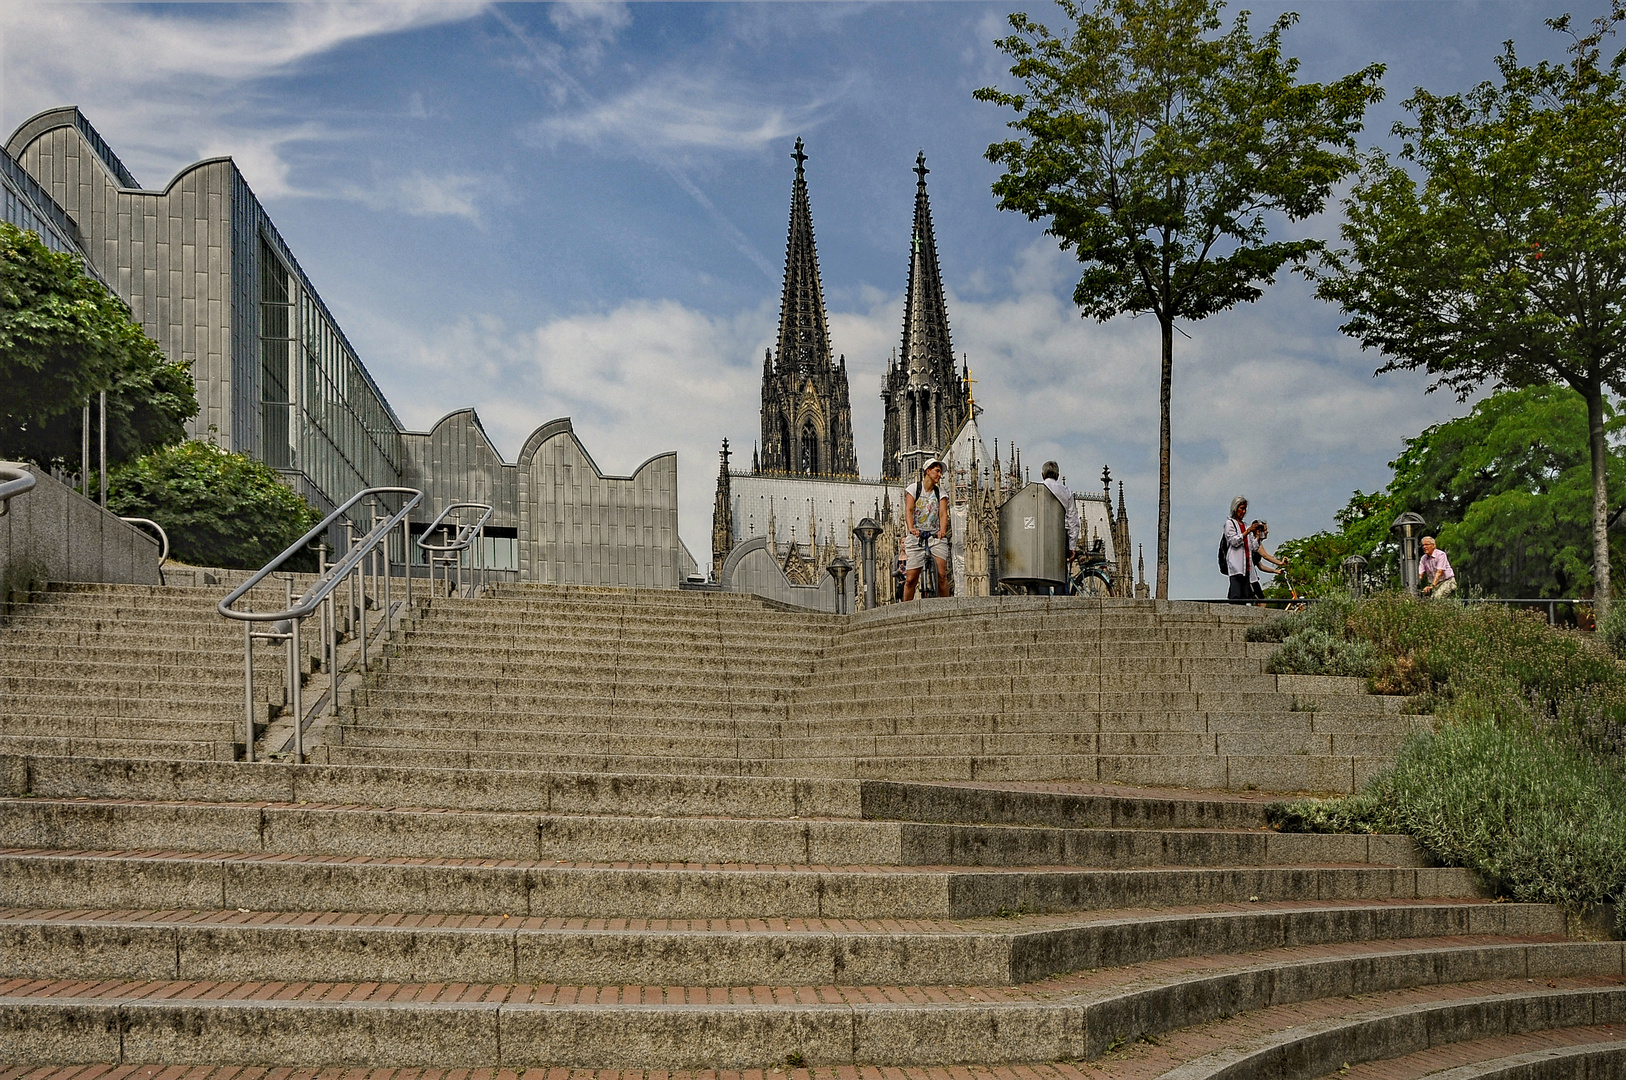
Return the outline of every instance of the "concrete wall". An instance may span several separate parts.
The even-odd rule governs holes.
[[[802,585],[791,582],[780,565],[768,551],[766,537],[754,537],[735,546],[724,563],[719,583],[725,591],[754,594],[768,599],[829,613],[837,612],[837,595],[833,578],[824,573],[817,585]],[[854,594],[857,578],[856,573],[848,575],[845,587],[848,613],[855,609]]]
[[[0,600],[14,590],[24,590],[46,581],[159,584],[159,545],[157,539],[135,526],[129,525],[42,470],[28,466],[38,481],[32,490],[11,500],[9,512],[0,518]]]

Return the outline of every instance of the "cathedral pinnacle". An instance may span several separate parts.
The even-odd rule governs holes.
[[[804,175],[804,164],[807,159],[807,156],[804,151],[804,143],[802,138],[798,137],[796,141],[794,153],[791,155],[797,162],[796,171],[798,178]]]

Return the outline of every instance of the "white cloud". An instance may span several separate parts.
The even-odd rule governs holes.
[[[120,155],[146,185],[159,187],[179,169],[202,157],[229,152],[260,195],[296,194],[282,150],[289,142],[329,137],[317,124],[285,122],[253,103],[252,84],[350,42],[473,17],[485,5],[403,0],[389,3],[314,2],[283,5],[246,4],[157,10],[130,4],[7,4],[0,26],[0,57],[4,78],[0,110],[10,126],[43,109],[69,103],[79,104],[99,127],[117,136]]]
[[[433,175],[417,170],[405,174],[381,179],[370,186],[346,185],[337,190],[336,195],[376,210],[398,211],[416,217],[458,217],[479,224],[481,220],[477,199],[489,192],[491,183],[481,176],[454,173]]]
[[[839,87],[792,108],[774,100],[760,89],[731,85],[713,73],[667,70],[650,76],[603,101],[585,101],[579,109],[543,119],[530,128],[526,136],[542,143],[574,142],[595,149],[646,155],[652,150],[695,150],[747,152],[817,126],[819,118],[844,89]]]
[[[604,47],[613,42],[619,33],[632,23],[631,11],[626,3],[600,0],[567,0],[550,4],[549,19],[553,26],[565,36],[575,40],[578,52],[595,59],[601,54]]]

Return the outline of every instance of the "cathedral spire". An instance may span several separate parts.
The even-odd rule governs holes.
[[[916,159],[917,184],[911,245],[910,265],[903,325],[902,356],[915,384],[930,382],[944,389],[954,380],[955,368],[925,178],[927,172],[923,152]]]
[[[851,413],[845,364],[834,362],[818,267],[805,172],[806,153],[799,137],[792,156],[796,163],[793,187],[777,348],[764,361],[761,422],[761,470],[769,474],[853,476],[859,473],[852,438]]]
[[[720,469],[714,506],[712,549],[713,559],[712,582],[720,582],[723,565],[733,546],[732,502],[729,463],[730,454],[728,440],[724,438],[720,454]]]
[[[807,156],[799,136],[792,156],[797,162],[793,188],[776,362],[780,369],[807,370],[825,370],[831,366],[831,348],[818,266],[804,166]]]
[[[894,479],[914,474],[927,458],[945,453],[951,440],[969,414],[969,386],[954,359],[926,182],[928,171],[921,152],[914,168],[917,179],[900,354],[895,367],[889,367],[883,398],[886,403],[884,475]]]

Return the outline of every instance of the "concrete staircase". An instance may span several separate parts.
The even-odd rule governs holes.
[[[217,614],[216,606],[228,587],[196,588],[126,585],[73,584],[50,587],[13,606],[0,630],[0,687],[6,696],[0,714],[0,751],[73,756],[111,756],[235,760],[243,755],[245,734],[243,629]],[[261,732],[286,701],[285,650],[263,643],[256,646],[256,732]],[[287,586],[279,579],[253,591],[246,602],[262,610],[283,610]],[[311,578],[300,574],[294,586],[302,592]],[[309,640],[307,650],[312,656],[320,645]]]
[[[1410,721],[1343,685],[1263,676],[1264,650],[1240,639],[1251,613],[1155,605],[932,603],[845,620],[791,612],[739,597],[518,589],[497,600],[431,602],[337,724],[310,733],[325,763],[254,764],[9,733],[15,716],[77,716],[71,691],[39,715],[3,702],[7,735],[0,742],[0,1063],[0,1080],[181,1075],[190,1080],[389,1075],[396,1080],[560,1068],[717,1076],[1016,1077],[1318,1078],[1326,1076],[1609,1077],[1626,1068],[1626,956],[1621,942],[1574,940],[1560,910],[1488,900],[1467,872],[1436,867],[1404,837],[1279,835],[1264,828],[1262,788],[1343,784],[1377,765]],[[118,620],[163,623],[172,596],[71,590],[50,604],[116,607]],[[141,703],[191,699],[193,664],[133,677]],[[152,704],[133,742],[196,750]],[[5,664],[57,631],[41,621],[4,631]],[[227,714],[240,706],[240,681],[208,684]],[[932,689],[921,698],[896,692],[903,668]],[[123,693],[80,694],[89,711]],[[1152,782],[1235,791],[1150,790]]]
[[[349,708],[319,754],[327,762],[733,775],[1008,781],[1075,780],[1220,789],[1353,791],[1390,758],[1414,722],[1396,712],[1400,700],[1369,697],[1356,680],[1268,676],[1262,666],[1275,646],[1248,644],[1243,633],[1263,613],[1198,605],[1027,599],[962,600],[889,607],[847,619],[779,609],[739,596],[509,586],[498,600],[443,600],[405,634],[405,642]]]

